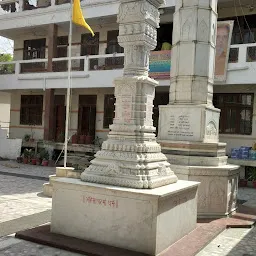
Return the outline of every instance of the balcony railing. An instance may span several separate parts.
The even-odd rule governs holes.
[[[3,0],[1,1],[0,2],[0,15],[4,15],[5,14],[19,12],[20,10],[20,2],[17,0]]]
[[[245,44],[231,45],[230,50],[229,59],[229,63],[238,63],[243,64],[245,63],[256,62],[256,43],[252,44]]]
[[[71,0],[0,0],[0,15],[1,15],[9,13],[14,13],[19,12],[32,10],[36,9],[43,8],[51,7],[57,5],[69,4]],[[109,0],[81,0],[81,6],[87,6],[105,3],[109,3]]]
[[[71,67],[72,71],[77,72],[83,72],[103,70],[108,70],[123,69],[124,65],[124,53],[118,54],[96,55],[91,56],[87,56],[71,57]],[[24,60],[8,62],[0,62],[0,75],[8,75],[13,74],[17,75],[21,74],[38,73],[44,73],[48,72],[48,59],[32,59],[30,60]],[[68,72],[68,58],[53,58],[52,72]]]

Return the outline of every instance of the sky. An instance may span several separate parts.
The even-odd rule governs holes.
[[[0,37],[0,54],[8,53],[13,54],[13,41],[9,39],[2,37]]]

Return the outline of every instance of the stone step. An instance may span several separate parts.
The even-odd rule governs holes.
[[[52,197],[53,191],[53,186],[49,183],[44,183],[43,186],[43,194],[48,197]]]
[[[67,175],[67,179],[68,178],[80,179],[81,173],[82,172],[74,171],[68,171]]]
[[[55,178],[59,178],[55,175],[50,175],[49,177],[49,181],[50,185],[53,185],[53,182],[57,179]]]
[[[65,170],[63,167],[56,167],[56,176],[59,177],[67,177],[68,170],[73,170],[73,168],[69,167],[68,166]]]
[[[167,158],[169,163],[173,165],[177,165],[194,166],[222,166],[227,164],[227,160],[228,158],[227,156],[215,157],[196,156],[176,155],[168,154],[165,154]]]

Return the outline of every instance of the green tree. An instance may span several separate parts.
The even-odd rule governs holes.
[[[0,74],[10,74],[14,73],[14,64],[0,64]],[[12,55],[10,54],[0,54],[0,63],[3,62],[11,62],[13,59]]]

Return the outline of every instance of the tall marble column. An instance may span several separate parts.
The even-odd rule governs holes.
[[[160,107],[160,114],[158,140],[167,156],[172,168],[177,175],[179,179],[198,181],[202,182],[199,188],[198,205],[198,209],[199,215],[206,216],[217,216],[228,215],[236,209],[236,196],[238,180],[238,173],[237,166],[227,165],[226,148],[226,143],[219,143],[219,122],[220,110],[214,107],[212,101],[213,92],[217,19],[217,0],[176,0],[174,19],[170,96],[169,105]]]
[[[155,94],[155,86],[159,83],[148,77],[150,51],[156,47],[157,39],[157,33],[156,29],[159,24],[159,6],[164,3],[164,0],[134,0],[121,1],[118,15],[119,31],[119,44],[124,48],[125,56],[124,71],[123,76],[114,80],[116,101],[115,110],[115,117],[108,136],[108,140],[103,143],[102,150],[97,153],[95,158],[90,166],[84,172],[81,176],[81,180],[89,182],[114,185],[133,188],[155,188],[177,182],[177,178],[170,168],[170,164],[166,161],[166,157],[161,151],[161,147],[156,141],[152,118],[153,101]]]

